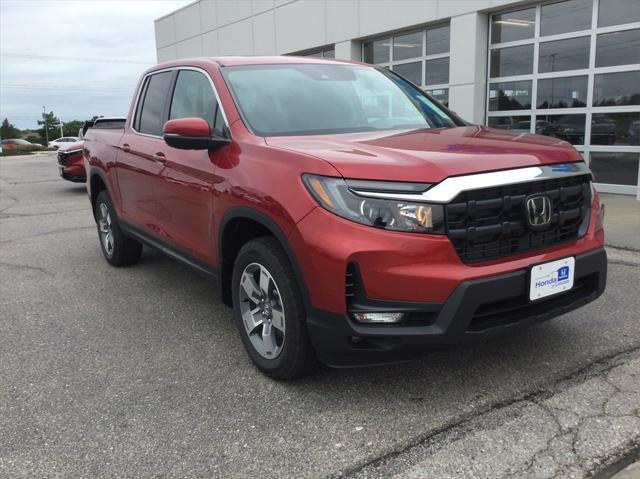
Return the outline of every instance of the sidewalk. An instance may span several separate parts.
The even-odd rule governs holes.
[[[633,196],[606,194],[600,194],[601,201],[605,204],[605,236],[607,245],[622,248],[628,248],[640,251],[640,202]]]

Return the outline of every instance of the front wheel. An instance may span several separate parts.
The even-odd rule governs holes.
[[[95,206],[95,215],[102,252],[106,260],[113,266],[127,266],[137,263],[141,255],[142,245],[138,242],[124,235],[121,230],[118,223],[116,214],[109,196],[106,191],[102,191],[98,195]]]
[[[266,374],[276,379],[291,379],[307,375],[317,367],[317,359],[307,332],[305,310],[297,280],[287,256],[276,239],[272,237],[264,237],[250,241],[242,247],[235,262],[232,282],[233,292],[234,314],[241,338],[248,353],[255,365]]]

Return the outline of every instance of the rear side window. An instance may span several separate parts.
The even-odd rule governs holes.
[[[208,78],[203,74],[197,71],[189,70],[181,70],[178,75],[174,91],[171,105],[169,118],[174,119],[192,117],[197,117],[205,119],[209,124],[213,132],[216,126],[218,106],[215,94]]]
[[[171,80],[172,72],[163,72],[157,74],[151,75],[147,80],[144,91],[144,96],[139,107],[140,113],[136,121],[137,130],[141,133],[158,136],[161,136],[164,122],[164,112],[165,104]]]

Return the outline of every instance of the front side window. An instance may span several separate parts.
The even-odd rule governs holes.
[[[201,72],[190,70],[183,70],[179,72],[176,82],[170,109],[169,119],[174,119],[194,117],[198,117],[206,120],[209,124],[212,130],[214,129],[216,111],[218,106],[214,91],[208,78]]]
[[[323,134],[422,128],[439,128],[456,126],[456,121],[444,110],[420,91],[404,80],[386,71],[368,67],[349,65],[317,64],[300,64],[296,65],[261,65],[223,68],[223,72],[245,121],[256,134],[262,136]]]
[[[147,82],[143,98],[140,104],[141,109],[139,118],[138,131],[142,133],[161,137],[163,128],[165,102],[168,94],[172,72],[166,72],[158,73],[150,76]]]

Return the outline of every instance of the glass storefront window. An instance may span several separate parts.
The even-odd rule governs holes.
[[[640,63],[640,29],[636,29],[619,32],[608,33],[598,35],[596,46],[596,67],[602,67]]]
[[[446,25],[441,27],[429,28],[426,32],[426,55],[433,55],[437,54],[448,53],[450,49],[450,25]]]
[[[370,40],[364,43],[362,51],[364,62],[376,64],[392,70],[418,86],[423,88],[430,85],[444,87],[440,90],[446,91],[446,103],[448,103],[449,68],[450,30],[449,25],[438,25],[432,27],[394,34],[390,37]]]
[[[544,36],[591,29],[593,0],[571,0],[562,2],[545,5],[541,6],[541,16],[540,35]]]
[[[604,27],[640,21],[640,2],[637,0],[599,0],[598,23],[598,27]]]
[[[535,8],[528,9],[494,15],[492,16],[491,35],[491,42],[492,44],[533,38],[535,27]]]
[[[364,43],[364,62],[372,64],[385,63],[390,61],[390,55],[391,39],[389,38],[377,40]]]
[[[585,135],[586,115],[582,114],[567,114],[565,115],[536,115],[536,133],[543,135],[555,137],[566,141],[574,145],[584,145]]]
[[[592,115],[591,136],[591,145],[619,145],[640,146],[640,112],[617,112],[615,113],[595,113]]]
[[[527,115],[528,116],[502,116],[489,118],[488,127],[495,128],[504,129],[516,132],[526,133],[530,133],[531,117]]]
[[[560,78],[544,79],[538,80],[537,101],[537,108],[541,109],[550,108],[577,108],[586,106],[588,77],[585,75],[583,76]]]
[[[393,41],[393,61],[402,60],[421,57],[423,49],[422,47],[423,35],[423,31],[419,31],[401,35],[394,36]]]
[[[493,14],[490,19],[490,38],[487,62],[489,82],[487,88],[487,125],[505,131],[528,131],[564,140],[576,146],[592,164],[597,181],[608,185],[606,191],[621,193],[634,193],[635,189],[625,185],[638,186],[638,166],[640,159],[640,0],[545,0],[523,10]]]
[[[638,173],[640,154],[636,153],[610,152],[591,152],[589,165],[594,177],[596,183],[631,185],[636,186],[638,179]]]
[[[445,84],[449,82],[449,57],[431,60],[427,60],[425,64],[425,84],[430,85]]]
[[[590,37],[581,37],[540,43],[539,50],[539,59],[538,72],[542,73],[589,68]]]
[[[490,75],[492,78],[510,76],[531,74],[533,70],[533,45],[517,46],[491,50]]]
[[[393,71],[402,76],[408,80],[416,85],[420,86],[422,83],[422,62],[414,62],[412,63],[408,63],[396,65],[393,66]]]
[[[427,90],[427,93],[437,100],[438,101],[446,106],[448,106],[449,100],[449,89],[447,88],[445,89],[439,89]]]
[[[640,69],[639,71],[623,72],[600,74],[596,74],[594,80],[593,106],[611,106],[634,105],[640,105]]]
[[[489,111],[523,110],[531,108],[531,93],[532,83],[529,79],[528,81],[503,82],[497,83],[491,83],[489,89]]]

